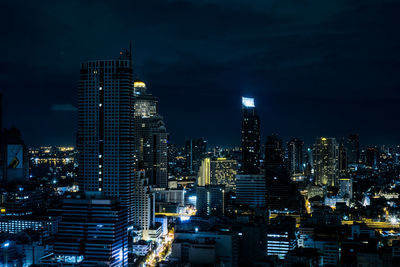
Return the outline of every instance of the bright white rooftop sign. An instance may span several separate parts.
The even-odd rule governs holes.
[[[242,104],[246,107],[255,107],[254,100],[254,98],[252,98],[242,97]]]

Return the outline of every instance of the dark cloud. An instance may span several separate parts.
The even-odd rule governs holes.
[[[398,35],[400,2],[387,0],[352,0],[320,1],[316,0],[260,1],[230,0],[177,1],[169,0],[125,1],[0,1],[0,23],[4,26],[0,47],[3,52],[0,64],[0,89],[4,94],[6,126],[15,125],[21,128],[29,144],[74,143],[77,116],[68,117],[69,112],[57,112],[52,104],[70,103],[71,107],[77,106],[77,87],[79,76],[79,62],[88,59],[114,58],[120,49],[133,42],[136,73],[148,83],[151,91],[159,97],[160,107],[173,141],[181,143],[185,138],[203,136],[209,139],[212,144],[232,145],[240,143],[240,95],[254,95],[261,118],[263,137],[272,132],[280,132],[286,139],[295,136],[311,141],[313,137],[322,135],[343,136],[351,132],[360,132],[363,143],[398,143],[399,121],[396,108],[399,98],[400,36]]]

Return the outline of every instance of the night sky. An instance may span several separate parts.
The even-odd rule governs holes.
[[[329,1],[313,0],[274,0],[252,1],[246,0],[182,1],[156,0],[134,1],[0,1],[0,23],[1,27],[0,90],[3,94],[5,127],[15,126],[21,129],[27,145],[63,145],[74,144],[77,125],[77,92],[80,62],[89,59],[113,59],[132,41],[135,71],[138,77],[146,82],[150,91],[159,98],[160,112],[164,117],[172,142],[183,143],[186,138],[206,137],[212,145],[240,145],[241,95],[254,96],[260,117],[263,139],[272,132],[280,133],[284,139],[299,137],[310,143],[316,136],[342,137],[354,132],[359,133],[362,144],[399,144],[400,121],[399,117],[400,83],[400,1],[378,0],[336,0]]]

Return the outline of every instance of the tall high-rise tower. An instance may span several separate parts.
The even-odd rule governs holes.
[[[115,197],[120,199],[121,205],[128,208],[128,217],[130,222],[132,218],[135,166],[135,152],[134,101],[135,97],[133,87],[133,69],[130,51],[121,52],[119,59],[109,60],[94,60],[81,63],[79,91],[79,105],[77,142],[79,169],[78,176],[80,180],[79,186],[81,191],[90,192],[103,192],[105,197]]]
[[[260,164],[260,124],[258,114],[257,116],[254,100],[253,98],[242,97],[242,170],[244,174],[257,174],[261,171],[259,170]]]
[[[293,178],[296,174],[302,174],[304,169],[303,166],[303,148],[304,142],[299,139],[295,138],[288,142],[288,152],[289,170],[290,174]]]
[[[167,138],[168,134],[165,127],[162,117],[158,113],[157,98],[147,92],[147,88],[144,82],[136,80],[134,83],[135,98],[134,102],[135,108],[134,116],[136,140],[136,151],[138,164],[137,165],[139,170],[144,170],[151,186],[167,188],[168,184],[167,163],[168,165],[167,152]]]
[[[338,148],[337,143],[335,138],[328,138],[322,137],[316,139],[314,150],[314,163],[316,183],[318,185],[338,186]]]

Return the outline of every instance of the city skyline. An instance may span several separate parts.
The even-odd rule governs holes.
[[[352,133],[359,133],[361,145],[396,144],[400,125],[396,113],[396,104],[400,97],[398,90],[399,78],[395,70],[400,57],[395,48],[400,42],[396,29],[398,3],[387,1],[337,2],[325,5],[312,1],[302,4],[292,1],[281,3],[207,1],[203,2],[181,1],[134,3],[119,2],[113,5],[101,1],[96,6],[82,5],[76,10],[74,1],[53,3],[49,2],[1,4],[5,14],[2,18],[10,26],[5,29],[3,41],[0,46],[6,52],[2,59],[0,84],[4,99],[4,127],[15,126],[20,129],[28,145],[75,145],[79,72],[75,70],[84,60],[112,59],[115,52],[127,47],[132,40],[135,75],[144,81],[160,99],[160,111],[169,130],[172,143],[182,144],[187,139],[204,137],[213,145],[240,146],[240,124],[236,120],[242,111],[237,106],[242,95],[253,97],[257,100],[261,126],[262,144],[268,134],[279,133],[285,141],[297,137],[311,145],[316,136],[345,137]],[[149,8],[157,4],[163,12]],[[102,30],[95,30],[94,20]],[[69,17],[77,17],[76,21],[71,21]],[[209,19],[203,19],[206,12]],[[182,122],[187,126],[182,130]]]

